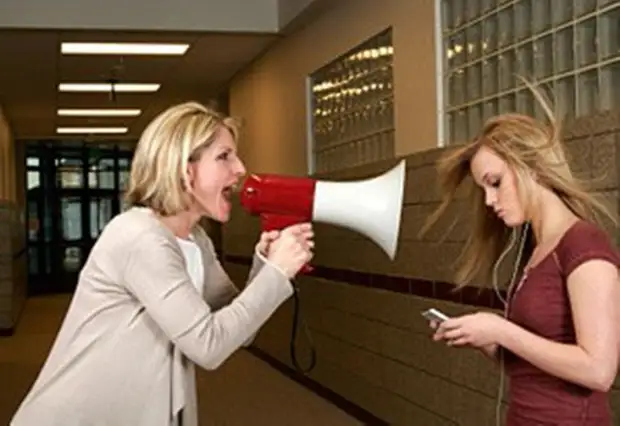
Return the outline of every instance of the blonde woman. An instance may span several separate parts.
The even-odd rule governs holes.
[[[468,178],[473,185],[474,225],[467,241],[457,280],[460,286],[470,283],[475,277],[488,276],[512,244],[508,244],[512,232],[521,231],[522,239],[519,245],[514,277],[507,294],[505,316],[482,312],[453,317],[435,327],[434,339],[456,347],[474,347],[499,360],[509,379],[509,398],[506,422],[508,426],[565,425],[611,426],[608,393],[617,373],[620,343],[620,285],[618,275],[620,256],[598,222],[606,213],[603,207],[576,182],[567,164],[558,126],[541,96],[533,91],[551,118],[548,125],[523,115],[507,114],[490,119],[473,142],[450,151],[439,164],[438,169],[444,200],[441,207],[430,219],[429,227],[453,199],[459,185]]]
[[[132,207],[112,220],[103,231],[83,268],[72,303],[42,371],[12,421],[13,426],[57,426],[120,425],[143,426],[198,425],[193,364],[209,370],[217,368],[236,350],[249,341],[274,312],[292,293],[291,279],[312,256],[312,230],[309,224],[294,226],[277,233],[264,234],[258,243],[248,283],[240,293],[228,278],[217,259],[210,239],[197,223],[205,215],[223,223],[229,219],[231,208],[230,198],[245,170],[236,150],[237,129],[233,121],[197,103],[185,103],[165,110],[149,124],[138,143],[131,172],[128,200]]]

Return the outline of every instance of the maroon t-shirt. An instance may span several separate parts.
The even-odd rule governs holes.
[[[620,266],[620,256],[605,231],[588,222],[579,220],[566,232],[554,250],[528,272],[527,279],[511,300],[507,316],[511,321],[540,336],[560,343],[575,344],[576,339],[566,278],[580,264],[593,259],[604,259]],[[508,351],[504,350],[505,369],[509,379],[509,404],[507,419],[507,426],[607,426],[612,423],[607,393],[596,392],[548,374]],[[596,283],[592,283],[592,290],[596,292]]]

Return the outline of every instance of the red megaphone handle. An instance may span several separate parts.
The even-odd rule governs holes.
[[[299,216],[295,216],[271,214],[261,214],[261,225],[263,231],[280,230],[295,224],[308,222],[310,218]],[[299,270],[298,274],[310,274],[314,269],[310,264],[306,264]]]

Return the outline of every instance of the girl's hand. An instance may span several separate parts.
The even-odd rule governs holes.
[[[451,318],[439,324],[433,337],[435,341],[443,340],[450,346],[472,346],[480,349],[497,345],[504,326],[506,325],[506,320],[502,317],[495,314],[482,312]]]

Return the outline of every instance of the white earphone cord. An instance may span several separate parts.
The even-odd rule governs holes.
[[[498,283],[498,268],[501,263],[514,246],[516,237],[516,230],[512,231],[510,242],[506,248],[495,263],[493,270],[493,287],[498,297],[502,302],[504,306],[504,315],[507,316],[508,312],[508,299],[514,285],[523,253],[524,246],[527,239],[527,234],[529,230],[529,223],[526,223],[522,232],[520,244],[514,266],[507,293],[508,298],[504,299],[499,290]],[[504,380],[504,360],[503,351],[498,347],[500,373],[496,406],[496,425],[501,426],[501,405],[503,396]]]

